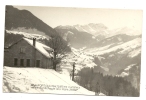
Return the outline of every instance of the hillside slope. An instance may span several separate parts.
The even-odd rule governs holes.
[[[47,69],[33,68],[16,68],[8,67],[4,66],[3,71],[4,72],[3,77],[3,92],[8,92],[17,93],[15,92],[22,93],[47,93],[64,94],[76,94],[91,95],[95,95],[95,93],[88,90],[78,85],[72,81],[67,77],[63,75],[58,73],[51,69]]]
[[[113,47],[107,46],[98,48],[90,49],[86,50],[86,52],[90,55],[98,55],[104,58],[105,59],[102,59],[103,64],[109,68],[109,73],[114,75],[118,74],[119,71],[126,68],[128,66],[132,64],[139,64],[141,61],[141,39],[140,37],[135,39],[134,39],[130,41],[117,45]]]
[[[41,20],[35,16],[30,12],[26,10],[20,10],[12,6],[6,6],[5,22],[5,28],[8,30],[12,30],[24,32],[33,33],[42,35],[47,36],[49,36],[53,34],[57,34],[57,32],[52,28]]]
[[[91,45],[92,44],[97,42],[97,40],[93,38],[92,39],[92,35],[86,32],[84,32],[80,31],[73,27],[74,28],[71,27],[67,28],[67,29],[63,27],[56,27],[55,29],[64,39],[65,40],[70,43],[71,47],[78,48],[76,49]]]

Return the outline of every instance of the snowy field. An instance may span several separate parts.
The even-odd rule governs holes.
[[[70,80],[70,77],[68,77],[62,74],[60,74],[51,69],[47,69],[33,68],[17,68],[4,66],[3,69],[4,74],[3,75],[3,92],[10,93],[10,92],[17,93],[44,93],[61,94],[74,94],[91,95],[95,95],[95,93],[88,90],[80,86],[74,82]]]

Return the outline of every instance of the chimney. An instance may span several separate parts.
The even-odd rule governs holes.
[[[33,38],[33,45],[35,48],[36,42],[36,38]]]

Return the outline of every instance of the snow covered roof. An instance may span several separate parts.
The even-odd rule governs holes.
[[[48,58],[52,57],[52,53],[51,55],[48,51],[50,51],[51,52],[52,50],[53,49],[49,47],[37,41],[36,40],[35,47],[40,53],[41,53]],[[34,47],[33,44],[33,40],[26,38],[22,38],[30,44],[30,45]]]

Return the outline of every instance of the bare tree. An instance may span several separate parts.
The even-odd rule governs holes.
[[[66,56],[67,52],[70,52],[71,51],[70,47],[69,47],[67,42],[64,40],[63,39],[60,35],[56,34],[58,35],[53,35],[55,34],[51,35],[51,39],[50,37],[48,44],[53,50],[52,52],[53,56],[52,60],[53,62],[53,68],[56,72],[56,68],[57,64],[59,64],[64,57]]]

